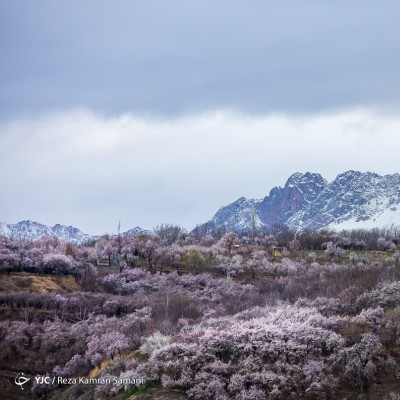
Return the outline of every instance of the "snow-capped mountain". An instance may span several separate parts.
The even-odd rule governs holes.
[[[137,226],[133,228],[128,230],[129,231],[124,232],[123,235],[134,235],[147,234],[151,232],[149,231],[144,229],[138,226]]]
[[[318,173],[296,173],[289,177],[284,187],[276,187],[271,190],[268,196],[260,200],[251,200],[243,197],[228,205],[221,208],[210,221],[196,228],[202,232],[208,232],[213,233],[220,230],[234,231],[238,232],[251,231],[252,226],[260,228],[270,228],[277,225],[286,225],[289,229],[297,231],[318,229],[328,227],[339,230],[346,229],[400,226],[400,174],[382,176],[369,172],[348,171],[337,176],[333,182],[329,183]]]
[[[74,227],[57,224],[52,227],[33,221],[27,220],[12,224],[0,223],[0,235],[8,237],[17,240],[36,240],[46,236],[56,237],[61,240],[73,243],[81,243],[95,239],[95,236],[82,233],[80,230]]]
[[[64,241],[77,244],[99,239],[100,236],[98,236],[82,233],[78,228],[57,224],[51,227],[34,221],[26,220],[28,221],[22,221],[15,224],[8,224],[0,222],[0,236],[5,236],[17,240],[36,240],[46,236],[56,237],[61,240]],[[149,232],[139,227],[133,228],[122,234],[130,235]]]

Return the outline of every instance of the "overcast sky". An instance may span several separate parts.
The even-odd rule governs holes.
[[[189,229],[211,218],[218,208],[241,197],[262,198],[275,186],[282,186],[293,172],[320,172],[328,181],[349,168],[383,174],[399,172],[400,126],[400,4],[396,1],[224,1],[55,1],[35,1],[3,0],[0,5],[0,221],[11,223],[29,219],[52,225],[59,223],[73,225],[85,232],[99,234],[116,230],[120,219],[123,231],[138,225],[149,229],[163,222],[177,223]]]

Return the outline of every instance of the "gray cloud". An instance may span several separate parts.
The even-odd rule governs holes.
[[[49,224],[61,223],[72,224],[91,234],[114,231],[120,218],[125,229],[137,225],[150,228],[161,222],[179,223],[189,228],[208,219],[220,206],[243,196],[261,198],[275,185],[283,185],[288,176],[295,171],[316,171],[330,179],[347,169],[371,170],[382,174],[396,172],[399,123],[396,113],[400,102],[399,35],[400,5],[395,1],[257,1],[246,2],[231,0],[192,2],[180,0],[162,1],[41,1],[5,0],[0,3],[0,160],[1,176],[0,221],[16,222],[22,219],[34,219]]]
[[[34,115],[39,112],[85,106],[110,116],[128,112],[155,115],[182,115],[224,108],[238,109],[248,113],[262,114],[276,111],[304,113],[360,106],[396,106],[399,102],[400,85],[399,72],[400,51],[399,32],[400,5],[395,1],[338,1],[334,2],[300,1],[277,2],[267,1],[218,1],[189,2],[181,0],[163,2],[101,1],[51,1],[31,2],[12,0],[0,3],[0,48],[2,59],[0,66],[0,117],[4,120],[23,115]]]

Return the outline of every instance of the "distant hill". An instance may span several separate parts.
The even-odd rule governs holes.
[[[83,243],[88,241],[97,240],[100,236],[93,235],[82,233],[78,228],[57,224],[51,227],[34,221],[27,220],[12,224],[0,223],[0,236],[5,236],[17,240],[36,240],[46,236],[56,237],[61,240],[77,244]],[[122,234],[139,234],[137,233],[148,232],[140,227],[135,227]]]

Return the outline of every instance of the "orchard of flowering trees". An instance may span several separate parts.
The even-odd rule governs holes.
[[[0,398],[23,398],[19,387],[11,385],[5,377],[20,372],[31,376],[65,377],[97,377],[111,380],[112,384],[76,385],[29,383],[32,399],[85,398],[106,399],[138,393],[156,398],[158,392],[193,399],[347,399],[354,398],[397,400],[400,394],[400,262],[398,238],[382,231],[337,233],[325,231],[294,236],[269,234],[252,238],[229,232],[217,237],[192,235],[174,225],[162,224],[152,233],[127,236],[103,237],[93,244],[73,245],[49,238],[31,242],[17,242],[0,237]],[[109,259],[110,267],[95,266],[97,259]],[[273,250],[278,245],[282,250],[282,256],[275,256]],[[134,378],[144,382],[138,389],[132,382]]]

